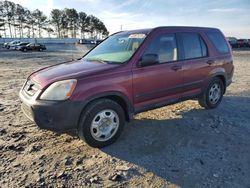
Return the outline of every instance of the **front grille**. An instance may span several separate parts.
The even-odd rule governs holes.
[[[33,96],[39,89],[39,85],[31,80],[27,80],[26,84],[25,84],[23,89],[25,93],[29,95],[29,96]]]

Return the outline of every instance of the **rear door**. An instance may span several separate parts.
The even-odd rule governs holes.
[[[208,55],[208,49],[206,44],[204,41],[203,37],[199,33],[195,32],[181,32],[183,33],[178,33],[178,37],[180,41],[180,45],[181,53],[180,58],[182,66],[183,76],[183,90],[182,97],[191,97],[201,93],[202,91],[202,86],[209,73],[211,68],[209,65],[210,61]]]
[[[152,65],[143,67],[135,66],[132,71],[133,71],[133,96],[135,108],[140,110],[140,109],[153,107],[164,103],[173,100],[178,100],[181,95],[181,87],[182,82],[181,67],[178,61],[178,53],[176,37],[175,33],[169,33],[165,32],[156,35],[148,44],[142,56],[148,54],[154,54],[158,55],[159,59],[159,63]]]

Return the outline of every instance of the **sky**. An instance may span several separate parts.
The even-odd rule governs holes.
[[[35,10],[37,8],[41,10],[48,16],[49,16],[51,10],[56,8],[60,9],[67,8],[75,8],[78,12],[82,11],[95,16],[102,20],[111,34],[121,30],[127,30],[145,28],[150,28],[160,26],[196,26],[215,27],[221,29],[226,36],[234,36],[238,38],[250,38],[250,0],[124,0],[126,1],[118,0],[10,0],[25,7],[31,10]]]

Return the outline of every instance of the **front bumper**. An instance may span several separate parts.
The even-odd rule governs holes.
[[[57,132],[71,132],[77,130],[79,118],[80,118],[82,109],[83,107],[81,102],[75,102],[70,100],[62,101],[48,101],[36,99],[37,95],[30,98],[22,89],[19,94],[20,98],[22,102],[21,108],[23,112],[30,120],[35,122],[37,126],[43,129],[51,130]]]

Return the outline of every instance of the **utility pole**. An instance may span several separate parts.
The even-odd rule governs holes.
[[[120,27],[120,31],[122,31],[122,24]]]

